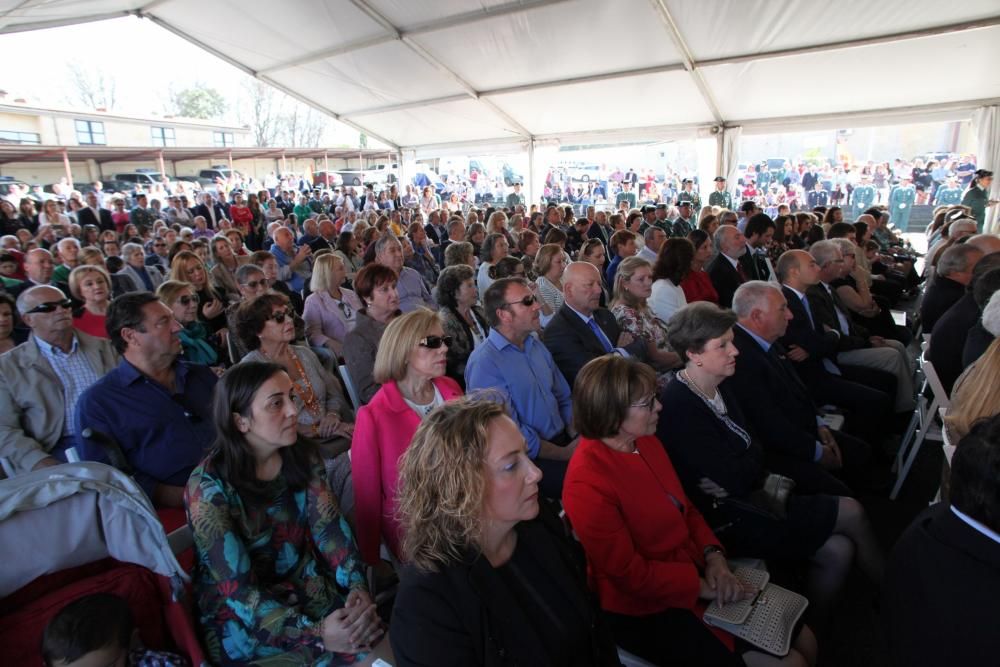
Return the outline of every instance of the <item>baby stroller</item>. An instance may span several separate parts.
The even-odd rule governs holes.
[[[184,528],[168,538],[148,498],[130,476],[102,463],[83,462],[47,468],[0,482],[0,622],[0,641],[5,665],[41,666],[40,644],[43,631],[49,620],[69,602],[94,592],[114,593],[127,601],[144,646],[151,649],[170,651],[186,657],[193,667],[209,664],[198,641],[185,586],[189,579],[174,555],[184,548]]]

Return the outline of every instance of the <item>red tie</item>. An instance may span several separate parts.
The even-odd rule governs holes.
[[[747,282],[748,277],[742,264],[743,263],[737,262],[736,268],[741,281],[742,282]]]

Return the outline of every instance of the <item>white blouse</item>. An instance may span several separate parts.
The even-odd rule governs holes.
[[[651,295],[648,300],[648,305],[656,317],[666,323],[677,310],[687,305],[686,296],[681,288],[668,279],[660,279],[653,282]]]

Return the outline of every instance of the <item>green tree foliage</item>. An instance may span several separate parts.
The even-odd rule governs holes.
[[[175,92],[172,100],[176,115],[183,117],[210,120],[219,119],[226,113],[227,103],[223,96],[218,90],[204,85],[199,84],[192,87]]]

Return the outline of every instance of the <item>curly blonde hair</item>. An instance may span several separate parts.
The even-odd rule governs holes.
[[[508,416],[503,403],[479,397],[465,397],[439,406],[422,421],[400,462],[398,517],[404,530],[403,551],[407,561],[426,571],[435,571],[461,559],[467,549],[479,547],[482,531],[482,517],[485,493],[485,464],[488,446],[488,428],[494,419]]]

